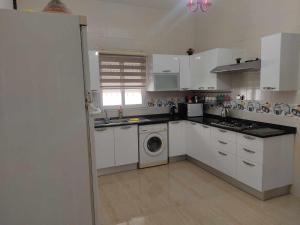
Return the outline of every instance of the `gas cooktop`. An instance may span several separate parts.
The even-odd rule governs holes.
[[[243,122],[236,120],[229,120],[231,121],[226,121],[212,122],[211,125],[222,128],[227,128],[238,131],[242,131],[246,130],[257,129],[261,127],[258,124],[254,123],[249,123]]]

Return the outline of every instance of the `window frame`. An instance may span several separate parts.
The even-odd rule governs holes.
[[[149,59],[147,55],[137,54],[132,54],[132,55],[124,53],[110,53],[104,52],[103,54],[119,55],[124,56],[136,56],[145,57],[145,62],[146,60],[145,67],[146,65],[145,79],[146,77],[145,85],[144,87],[140,87],[136,88],[132,87],[125,88],[127,87],[114,88],[121,91],[121,99],[122,105],[108,106],[104,106],[103,103],[103,90],[108,90],[111,88],[105,88],[101,87],[101,67],[99,70],[99,78],[100,94],[99,92],[100,100],[100,107],[104,110],[116,110],[120,108],[121,107],[124,109],[141,109],[146,108],[146,94],[147,90],[148,74],[148,61]],[[129,105],[125,105],[125,90],[127,89],[139,89],[141,90],[142,100],[142,104]],[[98,54],[100,58],[101,52],[98,53]],[[101,66],[100,62],[99,64],[99,68]]]
[[[146,91],[145,88],[136,88],[141,90],[142,100],[142,104],[129,105],[125,105],[125,90],[126,88],[125,88],[121,88],[116,90],[121,90],[121,97],[122,105],[108,106],[104,106],[103,103],[103,89],[100,89],[100,105],[102,109],[107,110],[116,110],[120,108],[121,107],[124,109],[131,109],[146,108],[146,104],[145,102],[146,98],[145,93],[146,95]],[[133,88],[127,88],[127,89],[135,89]]]

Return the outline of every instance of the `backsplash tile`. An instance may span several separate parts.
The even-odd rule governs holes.
[[[231,84],[232,88],[232,91],[230,95],[231,101],[224,103],[230,108],[236,111],[263,114],[273,115],[285,117],[300,117],[300,91],[283,91],[279,92],[275,91],[266,91],[260,90],[260,74],[256,72],[250,72],[252,73],[240,74],[236,74],[232,75],[232,80]],[[209,113],[213,113],[218,114],[221,108],[215,104],[206,104],[206,109]],[[220,94],[207,93],[203,96],[215,96]],[[238,96],[245,96],[244,100],[236,100]]]
[[[148,92],[146,96],[146,107],[151,108],[168,108],[173,104],[177,105],[179,103],[185,102],[185,98],[188,93],[186,92]]]

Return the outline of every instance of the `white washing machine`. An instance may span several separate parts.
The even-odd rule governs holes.
[[[150,167],[159,165],[163,165],[168,163],[168,125],[164,123],[165,124],[157,124],[140,126],[139,129],[139,167],[142,168]]]

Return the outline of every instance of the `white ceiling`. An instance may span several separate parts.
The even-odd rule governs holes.
[[[162,9],[169,9],[174,8],[177,4],[186,5],[188,1],[189,0],[97,0],[100,1],[114,3],[119,3],[135,5],[145,7],[155,8]]]

